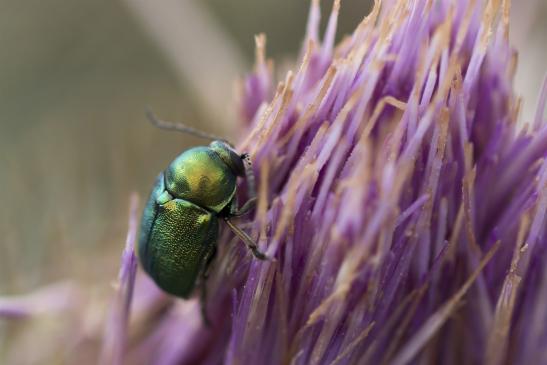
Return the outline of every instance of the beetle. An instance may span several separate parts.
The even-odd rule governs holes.
[[[201,287],[201,309],[204,322],[208,326],[209,322],[206,311],[206,289],[205,284],[209,266],[215,255],[219,228],[219,221],[223,221],[247,246],[257,259],[263,260],[267,258],[248,234],[232,222],[232,218],[240,216],[250,211],[254,207],[256,200],[254,185],[254,175],[248,154],[238,154],[229,142],[181,124],[176,124],[158,119],[148,108],[145,113],[150,122],[159,128],[178,131],[211,140],[208,146],[193,147],[183,152],[172,161],[165,170],[158,175],[143,212],[138,245],[138,254],[142,268],[162,290],[174,296],[186,299],[192,295],[198,283]],[[250,197],[242,207],[238,207],[236,182],[238,177],[245,177]]]

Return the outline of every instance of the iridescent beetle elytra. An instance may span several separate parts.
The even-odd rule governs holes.
[[[162,129],[174,130],[212,140],[209,146],[194,147],[183,152],[170,163],[166,170],[159,174],[144,210],[141,222],[138,249],[138,254],[142,267],[160,288],[169,294],[182,298],[189,298],[197,282],[201,282],[201,304],[203,320],[207,323],[205,282],[208,266],[214,257],[219,230],[219,219],[223,220],[227,225],[247,246],[258,260],[266,260],[266,255],[260,251],[252,238],[230,220],[242,215],[252,209],[256,201],[254,183],[254,176],[248,154],[238,154],[227,141],[186,126],[157,119],[151,111],[147,109],[147,116],[151,123]],[[250,199],[239,209],[236,196],[236,181],[238,176],[246,178]]]

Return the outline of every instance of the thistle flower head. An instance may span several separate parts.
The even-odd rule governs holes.
[[[311,364],[504,363],[527,364],[547,362],[547,197],[547,127],[543,113],[547,95],[545,83],[536,119],[520,128],[517,123],[520,101],[511,88],[517,56],[508,43],[509,1],[379,1],[350,36],[334,47],[339,1],[335,1],[322,41],[319,37],[319,2],[313,0],[300,63],[276,87],[272,69],[265,57],[265,37],[257,36],[257,64],[242,86],[240,110],[249,132],[237,149],[252,156],[258,185],[258,204],[252,218],[239,222],[273,261],[256,261],[228,230],[221,231],[217,257],[207,284],[212,329],[202,325],[198,301],[168,301],[145,276],[137,277],[128,344],[123,346],[128,363],[183,364]],[[121,278],[130,284],[134,274]],[[245,182],[238,191],[245,197]],[[124,265],[135,265],[125,258]]]
[[[214,272],[207,285],[212,295],[209,306],[216,327],[209,331],[200,324],[197,304],[179,303],[155,325],[147,341],[155,341],[157,352],[150,355],[160,363],[301,364],[407,363],[412,361],[474,363],[537,363],[545,360],[545,323],[547,295],[545,212],[547,205],[547,131],[540,112],[535,121],[519,131],[516,121],[520,102],[511,89],[517,56],[508,44],[508,2],[450,1],[379,2],[351,35],[333,47],[339,3],[335,1],[322,42],[318,40],[319,4],[313,0],[301,63],[272,91],[273,75],[264,55],[264,36],[257,37],[257,61],[254,72],[245,80],[240,109],[251,130],[238,148],[251,154],[259,181],[259,201],[254,218],[246,228],[275,261],[261,262],[251,258],[232,235],[224,231]]]

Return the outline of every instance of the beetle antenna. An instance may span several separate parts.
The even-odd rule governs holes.
[[[217,140],[226,141],[225,139],[212,134],[207,133],[181,123],[175,123],[167,121],[162,120],[156,117],[156,116],[149,107],[145,107],[145,113],[147,118],[150,122],[152,124],[158,128],[168,130],[172,130],[192,135],[196,137],[207,139],[212,141]]]

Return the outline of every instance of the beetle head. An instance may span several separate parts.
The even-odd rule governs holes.
[[[214,140],[209,146],[212,150],[216,152],[223,161],[223,162],[227,164],[236,176],[245,176],[245,169],[244,164],[242,158],[234,149],[228,142],[221,140]]]

